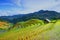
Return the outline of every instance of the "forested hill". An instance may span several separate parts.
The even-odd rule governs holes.
[[[52,19],[60,19],[60,13],[59,13],[55,11],[42,10],[32,13],[26,14],[22,14],[10,16],[0,16],[0,20],[6,21],[4,20],[14,23],[21,21],[26,21],[30,19],[37,19],[44,20],[45,18]]]

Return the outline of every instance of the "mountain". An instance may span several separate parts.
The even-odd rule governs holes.
[[[45,20],[46,18],[51,19],[60,19],[60,13],[59,13],[55,11],[42,10],[40,10],[40,11],[32,13],[26,14],[22,14],[10,16],[2,16],[1,15],[0,20],[4,20],[14,23],[22,21],[26,21],[30,19],[36,19]]]
[[[59,19],[60,17],[60,13],[54,11],[50,11],[46,10],[47,11],[41,10],[40,11],[28,14],[24,17],[27,19],[32,19],[30,18],[40,19],[44,20],[45,18],[52,19]]]
[[[16,20],[23,21],[21,19],[23,18],[21,17],[25,15],[23,14],[19,14],[19,15],[7,16],[0,16],[0,22],[2,20],[3,21],[7,21],[12,23],[16,23],[18,21]]]

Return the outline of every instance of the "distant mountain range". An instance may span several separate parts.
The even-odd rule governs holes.
[[[26,14],[22,14],[10,16],[0,16],[0,20],[3,20],[8,21],[14,23],[21,21],[26,21],[30,19],[36,19],[45,20],[46,18],[51,19],[60,19],[60,13],[59,13],[55,11],[42,10],[40,10],[40,11],[32,13]]]

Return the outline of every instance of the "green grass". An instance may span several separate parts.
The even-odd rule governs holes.
[[[25,22],[20,22],[16,23],[15,27],[25,28],[26,27],[37,25],[43,25],[45,23],[41,20],[36,19],[32,19],[30,20],[29,20]]]
[[[32,22],[31,20],[25,22],[22,22],[22,25],[21,22],[17,23],[17,26],[9,31],[2,34],[0,34],[0,40],[60,40],[60,20],[57,20],[56,23],[48,23],[48,24],[44,24],[43,21],[40,20],[41,21],[33,20]],[[20,26],[21,28],[16,28],[17,26]],[[22,28],[21,25],[25,26],[25,27]],[[25,24],[28,24],[28,26],[25,26]],[[36,21],[36,22],[35,21]],[[19,24],[19,25],[18,24]],[[41,25],[40,25],[41,24]]]

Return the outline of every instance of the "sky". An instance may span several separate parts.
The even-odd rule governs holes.
[[[50,10],[60,12],[60,8],[59,10],[60,6],[60,0],[0,0],[0,16],[7,16],[20,14],[25,14],[32,13],[36,11],[43,10]]]

